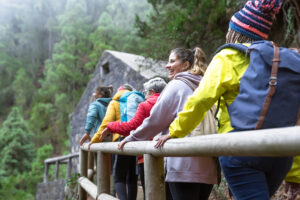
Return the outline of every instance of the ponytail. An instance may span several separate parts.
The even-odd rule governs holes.
[[[202,49],[198,47],[195,47],[192,52],[193,52],[194,56],[194,61],[193,66],[191,70],[191,73],[198,75],[199,75],[203,76],[207,68],[206,59],[206,55]]]

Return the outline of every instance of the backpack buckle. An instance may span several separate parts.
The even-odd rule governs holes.
[[[271,76],[270,78],[269,85],[274,86],[278,85],[277,84],[277,77],[275,76]]]

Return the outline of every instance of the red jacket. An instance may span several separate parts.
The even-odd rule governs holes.
[[[152,108],[156,102],[160,94],[161,93],[156,93],[149,98],[149,99],[144,102],[140,103],[137,109],[136,113],[132,119],[128,122],[123,122],[117,121],[113,122],[109,122],[107,125],[108,130],[112,133],[118,133],[124,136],[128,136],[130,133],[130,131],[134,130],[139,127],[142,123],[144,119],[150,116],[150,112]]]

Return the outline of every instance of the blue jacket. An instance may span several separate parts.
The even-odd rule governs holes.
[[[90,104],[87,115],[85,127],[85,132],[89,134],[90,134],[93,129],[93,134],[97,131],[100,125],[101,124],[106,112],[106,108],[111,100],[113,100],[110,98],[99,98]]]

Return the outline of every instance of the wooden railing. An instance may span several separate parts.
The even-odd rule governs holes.
[[[227,156],[231,155],[236,156],[291,156],[300,155],[300,126],[297,127],[281,128],[239,132],[223,134],[217,134],[176,139],[172,139],[166,142],[163,148],[159,149],[154,148],[156,142],[152,141],[143,141],[127,143],[122,151],[117,150],[118,143],[114,142],[102,143],[93,144],[90,149],[91,152],[97,152],[97,186],[87,178],[88,152],[88,147],[86,143],[81,147],[80,154],[80,170],[81,176],[78,180],[80,187],[79,194],[80,200],[86,199],[87,193],[93,198],[97,200],[117,199],[109,195],[110,185],[110,153],[128,155],[144,155],[145,177],[145,195],[147,200],[164,200],[165,196],[163,158],[165,156]]]
[[[79,155],[78,151],[77,153],[73,153],[68,155],[51,158],[46,159],[44,162],[45,167],[44,170],[44,183],[46,183],[48,182],[49,174],[48,176],[49,167],[51,164],[55,164],[56,165],[54,181],[58,180],[59,172],[59,165],[62,164],[67,164],[67,175],[66,173],[67,179],[70,179],[72,171],[72,159],[79,156]]]

